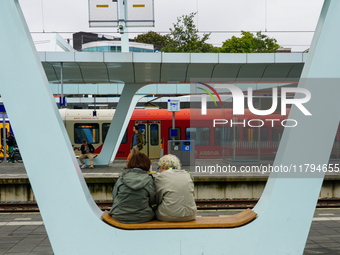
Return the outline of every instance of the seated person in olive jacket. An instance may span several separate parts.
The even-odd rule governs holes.
[[[160,171],[161,173],[155,178],[156,196],[156,202],[158,206],[156,213],[157,220],[164,221],[174,222],[179,221],[190,221],[195,219],[197,210],[194,195],[194,184],[191,175],[184,170],[181,170],[180,160],[174,155],[169,154],[162,157],[159,161]]]
[[[151,207],[151,205],[155,204],[155,190],[153,177],[148,173],[151,163],[150,159],[144,153],[137,153],[132,155],[127,165],[128,169],[123,171],[115,184],[113,191],[113,199],[114,201],[111,209],[109,213],[113,219],[125,223],[140,223],[150,221],[154,219],[155,215]]]

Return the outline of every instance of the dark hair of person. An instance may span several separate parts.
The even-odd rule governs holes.
[[[84,139],[83,138],[82,143],[86,143],[87,141],[88,140]]]
[[[143,153],[135,153],[135,154],[131,156],[127,165],[127,168],[131,169],[132,168],[139,168],[146,171],[149,171],[151,164],[151,160]]]
[[[140,126],[136,125],[134,126],[137,131],[139,131],[139,127]]]

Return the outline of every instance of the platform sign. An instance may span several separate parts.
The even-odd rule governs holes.
[[[118,0],[89,0],[89,27],[118,27],[120,21],[125,21],[125,27],[153,27],[155,22],[154,17],[154,0],[124,0],[124,5],[125,18],[119,19]]]
[[[126,8],[126,14],[125,12],[126,20],[126,26],[129,27],[153,27],[155,22],[154,17],[154,0],[125,0]]]
[[[89,26],[92,27],[117,27],[118,25],[118,7],[117,2],[115,2],[111,0],[89,0]]]
[[[177,137],[178,134],[177,129],[171,129],[170,132],[170,136],[173,137]]]
[[[180,110],[180,100],[176,100],[168,99],[168,111],[171,112],[179,112]]]

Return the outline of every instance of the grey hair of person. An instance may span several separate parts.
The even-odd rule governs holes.
[[[167,168],[165,169],[173,168],[179,170],[181,170],[181,165],[180,161],[177,156],[170,154],[164,156],[159,160],[158,165],[162,168]]]

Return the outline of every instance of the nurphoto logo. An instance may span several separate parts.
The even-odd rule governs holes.
[[[306,108],[303,104],[308,102],[311,98],[311,93],[307,89],[301,88],[283,87],[281,90],[281,115],[286,115],[287,105],[295,105],[304,115],[308,116],[312,115]],[[244,100],[245,102],[245,97],[241,89],[234,85],[230,84],[216,84],[215,88],[222,88],[230,90],[233,100],[233,115],[244,115],[245,109]],[[247,100],[249,111],[255,115],[263,116],[273,114],[277,108],[278,104],[278,88],[272,88],[272,104],[270,109],[264,110],[259,110],[254,107],[253,98],[253,91],[250,86],[247,90]],[[279,119],[267,119],[263,120],[259,119],[245,120],[236,122],[236,121],[224,119],[213,119],[213,126],[230,124],[230,126],[237,125],[242,125],[245,127],[247,123],[249,127],[262,127],[265,121],[271,122],[273,127],[275,121],[280,121]],[[207,95],[203,94],[201,96],[201,114],[206,116],[207,112]],[[282,126],[287,127],[294,127],[297,125],[297,121],[293,119],[286,119],[280,122]],[[205,83],[199,83],[202,85],[210,89],[216,95],[220,102],[222,107],[222,102],[220,96],[215,89],[209,85]],[[291,93],[301,93],[306,96],[303,98],[292,98],[294,99],[287,98],[287,94]],[[213,100],[216,106],[217,105],[216,101],[212,93],[207,90],[203,88],[199,88],[207,93]]]

